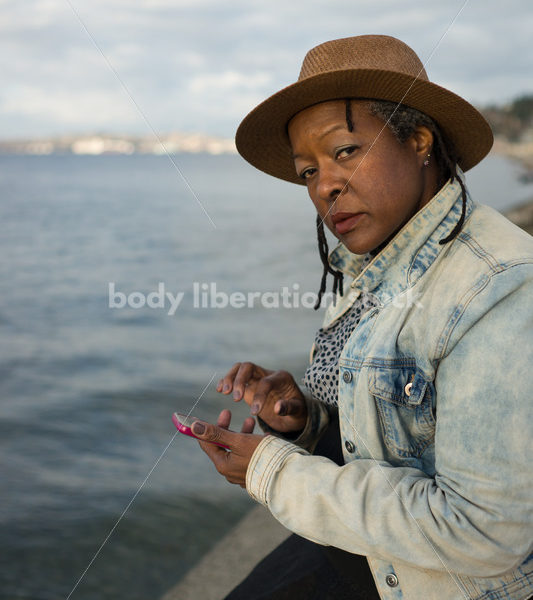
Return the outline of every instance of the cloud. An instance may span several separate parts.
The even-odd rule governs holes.
[[[202,94],[225,93],[230,91],[239,93],[244,90],[248,91],[263,87],[270,82],[271,76],[267,73],[255,73],[250,75],[230,70],[223,72],[214,72],[201,74],[193,77],[188,86],[189,91],[195,94]]]
[[[215,0],[94,0],[90,3],[71,0],[89,32],[155,128],[160,131],[182,129],[231,136],[243,115],[263,98],[296,80],[304,53],[316,44],[333,38],[366,33],[384,33],[404,39],[426,61],[464,1],[456,0],[445,3],[422,3],[417,0],[360,0],[350,3],[340,0],[271,0],[268,4],[234,0],[228,4]],[[0,95],[0,126],[4,136],[46,135],[61,131],[117,131],[146,132],[148,128],[65,0],[2,1],[0,19],[0,69],[4,75]],[[476,102],[503,101],[532,89],[533,56],[528,46],[533,20],[530,0],[487,0],[483,3],[469,2],[428,63],[430,78]]]
[[[95,114],[99,115],[98,121],[104,126],[119,122],[132,124],[138,120],[138,114],[128,103],[123,101],[122,96],[113,91],[99,90],[90,91],[58,90],[48,93],[41,86],[20,86],[12,92],[9,97],[0,102],[0,109],[20,119],[26,116],[38,119],[44,115],[49,123],[79,126],[80,121],[91,121]]]

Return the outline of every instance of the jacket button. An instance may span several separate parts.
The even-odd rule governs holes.
[[[405,394],[409,397],[411,394],[413,384],[414,383],[410,382],[406,384],[404,390]]]
[[[343,376],[343,381],[347,383],[350,383],[352,380],[352,373],[349,371],[344,371]]]
[[[354,453],[355,451],[355,447],[353,443],[349,440],[346,440],[345,442],[345,446],[346,450],[350,453]]]
[[[392,573],[387,575],[385,579],[386,583],[389,587],[396,587],[398,584],[398,580],[395,574]]]

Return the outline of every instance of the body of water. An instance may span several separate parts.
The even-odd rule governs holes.
[[[298,378],[303,374],[311,344],[323,314],[308,308],[271,308],[283,286],[291,293],[317,292],[321,272],[315,238],[314,211],[304,189],[260,174],[236,156],[178,156],[174,158],[196,194],[196,198],[165,156],[126,156],[0,156],[0,289],[0,386],[0,599],[65,599],[173,436],[172,411],[188,412],[202,394],[193,413],[212,421],[223,407],[235,409],[238,426],[248,410],[215,393],[215,383],[236,360],[251,360],[267,367],[288,369]],[[245,492],[222,480],[193,439],[177,436],[75,590],[72,599],[122,598],[130,600],[155,599],[175,583],[252,504]],[[515,165],[500,157],[489,157],[467,177],[474,198],[500,210],[533,197],[533,187],[519,184]],[[266,304],[253,299],[253,307],[213,307],[215,292],[271,293]],[[166,292],[183,299],[173,313]],[[152,294],[152,307],[139,305]],[[110,289],[114,291],[114,308],[109,307]]]

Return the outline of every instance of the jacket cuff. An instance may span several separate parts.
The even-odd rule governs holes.
[[[268,506],[267,498],[270,485],[275,475],[282,467],[287,457],[293,453],[306,454],[308,453],[292,443],[274,436],[268,435],[259,443],[252,456],[247,469],[246,476],[246,488],[249,495],[255,500],[265,506]]]

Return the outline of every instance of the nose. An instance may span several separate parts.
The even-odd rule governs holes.
[[[335,201],[345,187],[346,183],[346,178],[342,175],[341,171],[337,165],[333,164],[331,165],[321,165],[318,174],[318,178],[316,191],[319,198],[324,201],[331,202]]]

